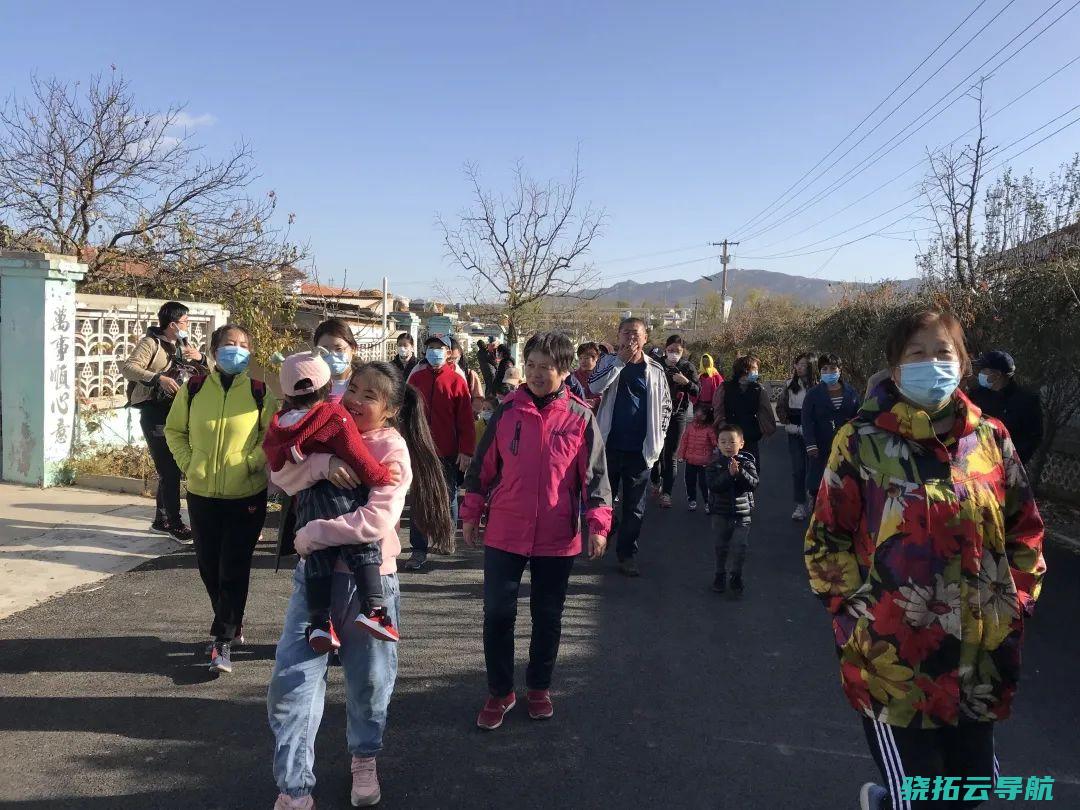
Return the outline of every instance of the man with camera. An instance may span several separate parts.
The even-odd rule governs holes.
[[[171,301],[164,304],[158,311],[158,326],[150,326],[121,367],[122,376],[128,381],[128,405],[140,410],[140,424],[158,476],[155,519],[151,526],[151,532],[169,535],[181,543],[191,542],[191,531],[183,522],[180,510],[180,471],[167,445],[164,434],[164,426],[175,395],[183,384],[193,375],[207,373],[207,362],[201,351],[189,341],[188,324],[188,308],[179,302]]]

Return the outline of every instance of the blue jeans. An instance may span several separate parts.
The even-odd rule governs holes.
[[[301,562],[294,571],[292,596],[289,601],[267,697],[268,718],[275,740],[273,771],[279,791],[294,797],[310,795],[314,786],[314,742],[322,718],[328,677],[328,656],[315,653],[308,645],[304,633],[309,613]],[[375,756],[381,749],[388,708],[397,675],[397,644],[377,640],[355,623],[361,603],[352,575],[335,571],[333,576],[331,613],[342,645],[339,654],[344,673],[347,717],[347,744],[352,755],[363,757]],[[382,577],[386,606],[395,624],[399,626],[400,593],[396,574]]]
[[[442,464],[444,476],[449,492],[450,507],[453,526],[456,532],[459,512],[458,506],[458,481],[459,469],[457,465],[457,456],[440,458]],[[429,538],[411,524],[410,529],[410,541],[413,552],[419,552],[426,555],[429,547]]]
[[[808,483],[807,478],[807,457],[805,441],[801,435],[794,435],[788,434],[788,447],[792,471],[793,500],[795,504],[804,504],[807,500]]]

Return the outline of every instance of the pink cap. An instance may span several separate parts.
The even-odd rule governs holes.
[[[320,348],[295,354],[285,357],[280,372],[280,382],[285,396],[303,395],[315,392],[330,382],[331,376],[330,368],[324,358],[327,350]]]

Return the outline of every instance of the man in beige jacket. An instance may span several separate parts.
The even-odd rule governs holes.
[[[183,522],[180,510],[180,471],[166,443],[164,426],[175,395],[190,376],[207,373],[207,363],[200,350],[188,342],[188,308],[178,302],[167,302],[158,311],[158,327],[151,326],[121,367],[122,374],[128,382],[128,404],[140,411],[140,424],[158,476],[155,519],[150,531],[171,536],[179,542],[191,542],[191,531]]]

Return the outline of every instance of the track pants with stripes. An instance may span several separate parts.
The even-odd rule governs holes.
[[[904,777],[983,777],[996,782],[998,774],[994,745],[994,722],[976,722],[929,730],[896,727],[863,717],[863,726],[870,750],[883,778],[882,784],[889,792],[893,810],[925,810],[929,808],[947,808],[955,810],[980,806],[981,802],[965,801],[930,801],[905,799],[902,789]]]

